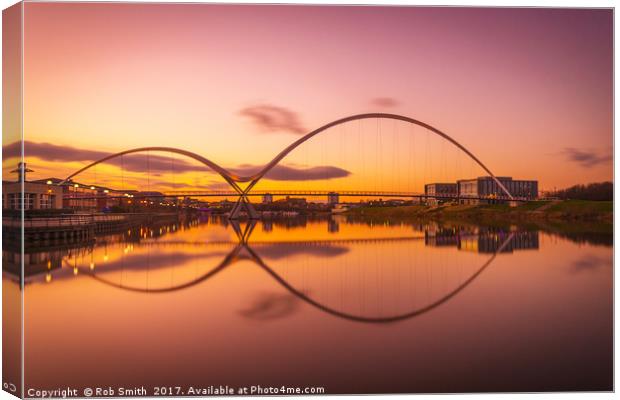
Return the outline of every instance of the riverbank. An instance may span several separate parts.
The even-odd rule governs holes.
[[[16,216],[3,217],[2,225],[3,233],[3,247],[21,247],[23,241],[26,247],[26,251],[43,248],[54,248],[60,246],[91,242],[95,241],[95,235],[128,231],[130,234],[132,229],[147,225],[156,226],[179,221],[180,217],[178,213],[75,213],[67,214],[51,213],[47,215],[40,213],[30,213],[23,220]]]
[[[362,207],[349,210],[345,215],[356,217],[384,220],[427,220],[465,222],[488,225],[502,225],[513,224],[524,226],[538,227],[543,226],[563,227],[573,224],[592,226],[603,232],[613,232],[613,201],[591,201],[567,200],[565,201],[540,201],[525,203],[515,207],[511,207],[506,204],[480,205],[448,205],[435,207],[422,205],[391,207]]]

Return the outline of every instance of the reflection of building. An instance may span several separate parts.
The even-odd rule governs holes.
[[[264,219],[262,225],[262,231],[265,232],[272,232],[273,230],[273,223],[271,220],[267,219]]]
[[[329,192],[327,198],[328,196],[328,204],[332,205],[340,203],[339,202],[339,197],[338,193],[334,192]]]
[[[494,198],[506,196],[501,188],[494,179],[488,176],[471,179],[461,180],[457,181],[458,189],[458,195],[462,204],[476,204],[482,202],[493,201]],[[510,177],[496,177],[506,188],[514,198],[531,200],[538,198],[538,182],[533,180],[514,180]],[[486,198],[490,200],[468,199],[468,197],[475,198]]]
[[[459,236],[457,228],[433,228],[425,229],[425,245],[428,246],[438,247],[443,246],[457,246]]]
[[[501,252],[511,252],[516,250],[535,249],[539,249],[539,236],[537,231],[507,232],[499,230],[482,230],[479,228],[471,228],[455,227],[447,228],[443,227],[431,226],[425,230],[425,245],[434,247],[449,246],[453,246],[462,251],[467,251],[481,253],[496,253],[512,233],[512,239],[505,246]]]
[[[21,274],[22,262],[25,276],[35,275],[44,272],[62,268],[62,255],[71,250],[40,251],[34,252],[27,252],[22,255],[20,251],[3,250],[3,261],[2,266],[4,270],[18,276]]]
[[[476,252],[481,253],[496,253],[504,243],[508,237],[509,233],[503,232],[486,232],[478,235],[467,237],[460,237],[458,246],[459,250]],[[539,236],[537,231],[512,232],[512,237],[502,250],[503,253],[517,251],[515,250],[539,249]]]
[[[505,246],[502,252],[512,252],[517,250],[538,249],[539,247],[539,237],[538,232],[529,232],[526,231],[522,232],[517,232],[513,233],[513,236],[509,243]],[[481,236],[479,242],[479,252],[484,253],[492,253],[496,252],[506,238],[506,237],[497,238],[492,235]]]
[[[328,232],[331,233],[335,233],[339,232],[339,223],[337,220],[333,219],[329,219],[328,222]]]

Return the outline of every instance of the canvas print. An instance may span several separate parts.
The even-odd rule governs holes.
[[[3,10],[3,171],[2,196],[3,390],[20,398],[257,395],[334,395],[341,394],[613,391],[613,10],[580,8],[509,8],[388,6],[36,2],[21,2]]]

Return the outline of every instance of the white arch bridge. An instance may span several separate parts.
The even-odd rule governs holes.
[[[237,196],[237,201],[230,214],[231,219],[237,219],[244,208],[249,217],[255,219],[258,215],[249,201],[249,197],[269,194],[273,196],[299,195],[322,196],[327,196],[331,194],[348,197],[422,198],[455,199],[457,195],[445,195],[439,194],[430,196],[422,193],[408,192],[364,191],[321,191],[311,190],[287,191],[283,190],[265,191],[252,190],[260,180],[289,154],[304,143],[323,132],[328,133],[330,128],[352,121],[370,119],[385,119],[403,122],[421,127],[447,141],[465,154],[485,171],[492,178],[503,193],[498,199],[511,200],[521,200],[514,197],[490,169],[477,157],[463,145],[445,133],[434,127],[421,121],[405,116],[386,113],[366,113],[346,117],[326,124],[308,133],[291,144],[279,153],[259,171],[252,175],[239,175],[198,154],[186,150],[170,147],[159,147],[155,146],[130,149],[104,157],[89,164],[68,176],[57,185],[64,185],[74,177],[97,165],[116,158],[131,154],[153,152],[166,152],[181,155],[197,161],[218,174],[230,185],[231,190],[213,191],[180,191],[161,194],[166,197],[175,196],[181,197],[186,196],[200,197],[205,196],[222,197]],[[238,184],[247,183],[244,189]],[[93,198],[81,195],[81,199]],[[468,199],[478,199],[478,197],[468,197]],[[144,197],[154,197],[152,194]]]

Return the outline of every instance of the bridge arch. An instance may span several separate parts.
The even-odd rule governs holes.
[[[429,304],[403,313],[380,317],[363,316],[341,311],[315,300],[302,291],[296,288],[269,266],[252,248],[247,242],[241,242],[217,265],[207,273],[186,283],[166,288],[150,289],[131,287],[109,281],[99,276],[93,271],[85,270],[85,274],[103,284],[125,291],[146,294],[159,294],[175,292],[196,286],[214,277],[237,261],[246,260],[252,261],[264,271],[282,287],[290,293],[311,306],[325,313],[339,318],[356,322],[376,324],[391,323],[410,319],[432,311],[455,297],[469,286],[488,268],[515,236],[511,232],[498,248],[476,271],[460,284]],[[247,257],[241,254],[242,250],[247,251]],[[409,240],[416,240],[416,237]]]
[[[313,137],[331,128],[351,121],[378,118],[395,120],[404,122],[422,127],[448,141],[462,151],[482,168],[498,185],[511,200],[513,197],[506,187],[502,184],[485,164],[463,145],[442,131],[424,122],[402,115],[386,113],[367,113],[354,115],[336,120],[324,125],[305,135],[287,147],[278,154],[256,174],[249,176],[236,176],[236,182],[251,182],[244,192],[248,193],[252,188],[261,179],[285,157],[298,147]]]
[[[58,185],[63,184],[73,177],[96,165],[111,159],[128,154],[151,151],[159,151],[179,154],[197,160],[217,173],[239,194],[239,198],[231,214],[231,218],[236,218],[241,207],[245,206],[252,218],[257,217],[247,197],[254,186],[272,169],[294,150],[315,136],[333,127],[352,121],[368,119],[389,119],[404,122],[422,127],[448,141],[462,151],[485,171],[497,184],[509,199],[514,199],[512,195],[487,166],[477,157],[463,145],[444,132],[424,122],[402,115],[386,113],[364,113],[350,116],[333,121],[310,132],[289,145],[279,153],[258,172],[252,175],[242,176],[227,170],[214,162],[200,155],[189,151],[171,147],[145,147],[132,149],[113,154],[93,162],[70,175]],[[242,190],[237,183],[246,183],[250,183]]]
[[[254,262],[259,266],[280,285],[289,292],[311,306],[325,313],[339,318],[356,322],[379,324],[397,322],[413,318],[432,311],[453,298],[476,280],[493,262],[496,258],[510,242],[514,234],[510,234],[499,247],[478,269],[478,270],[463,282],[438,299],[429,304],[404,313],[381,317],[370,317],[352,314],[338,310],[313,299],[302,291],[298,290],[271,268],[250,248],[247,250],[252,254]]]
[[[127,150],[109,155],[93,162],[73,173],[58,184],[61,185],[65,183],[77,175],[103,162],[129,154],[153,151],[157,151],[177,154],[182,155],[195,160],[210,168],[217,173],[229,183],[236,191],[241,192],[241,190],[236,183],[241,181],[237,175],[228,171],[212,161],[198,154],[186,150],[170,147],[142,147]]]

